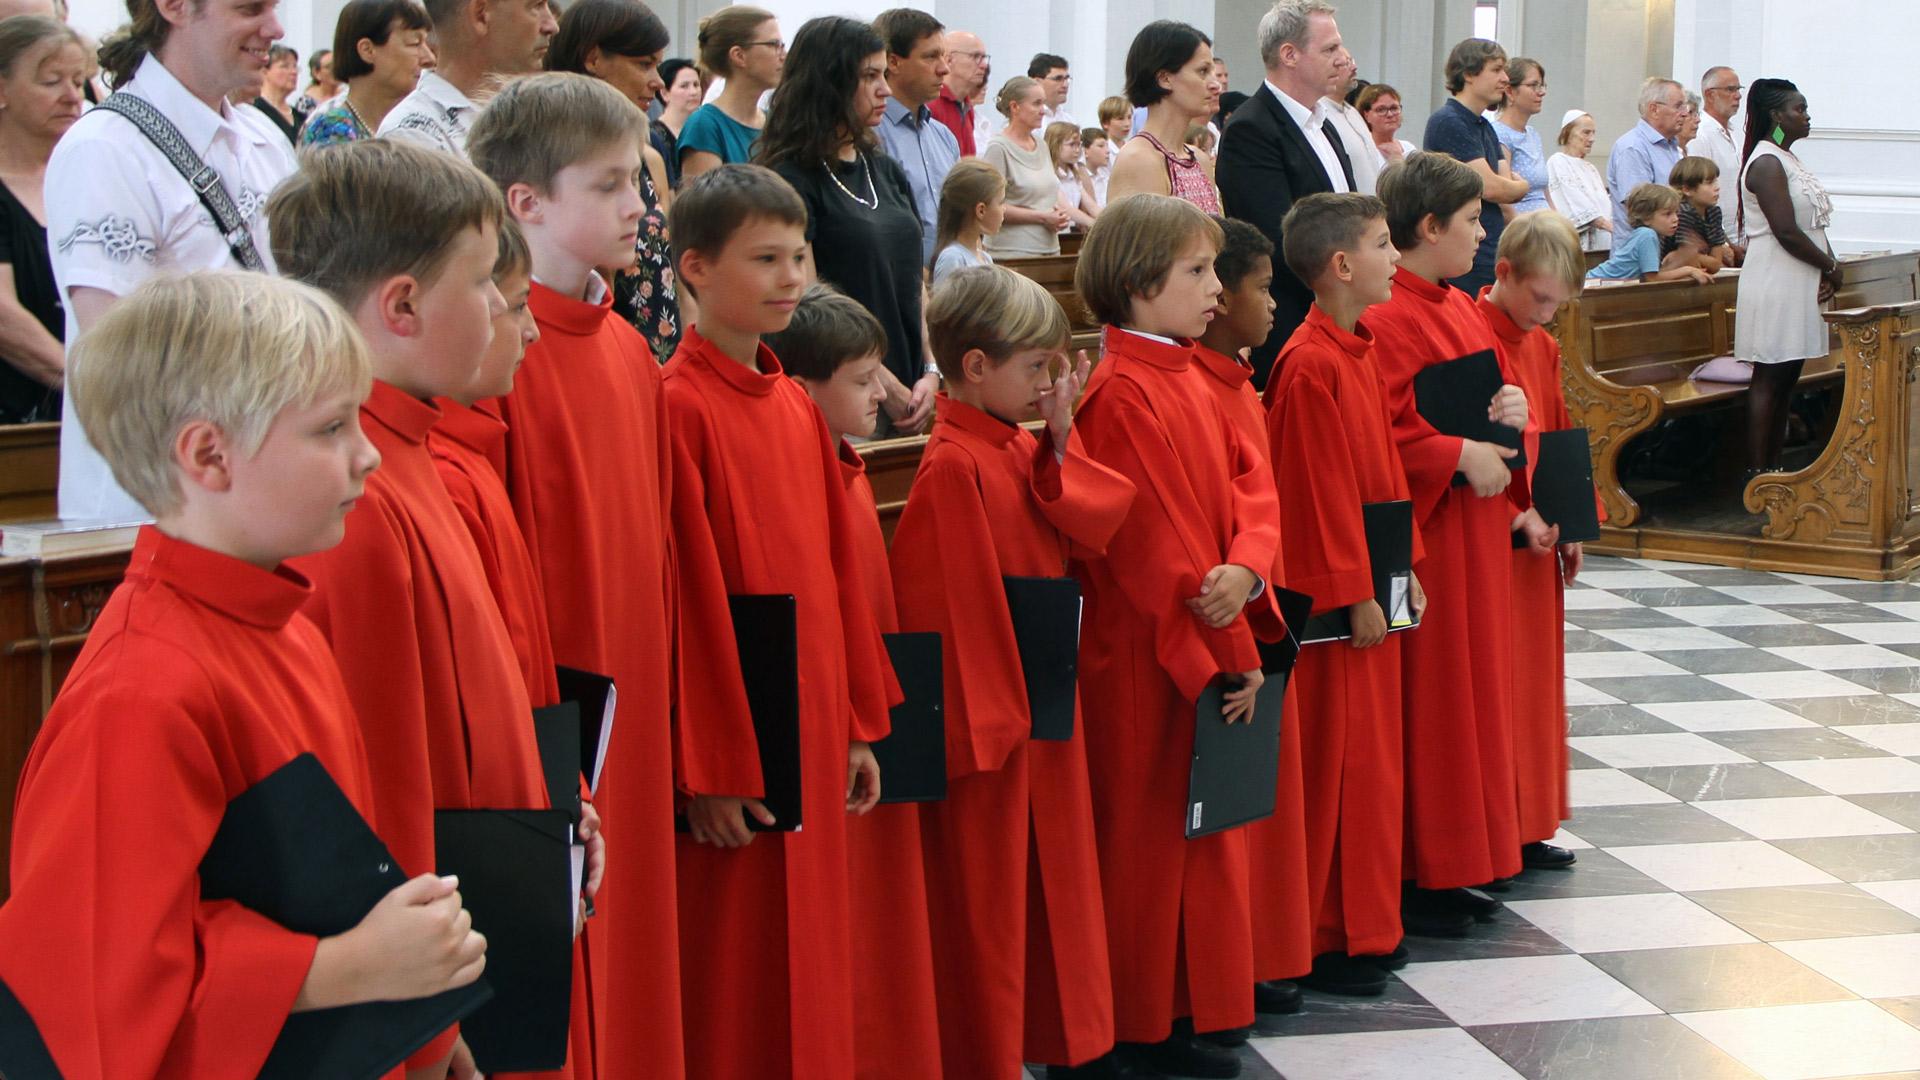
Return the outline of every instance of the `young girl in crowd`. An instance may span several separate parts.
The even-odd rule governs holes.
[[[936,228],[935,253],[931,266],[932,282],[936,285],[953,272],[971,266],[991,265],[993,259],[984,246],[984,239],[999,232],[1006,215],[1006,183],[997,169],[978,158],[961,160],[949,173],[943,184]]]
[[[1085,152],[1079,128],[1072,123],[1061,121],[1049,125],[1045,133],[1045,139],[1059,180],[1061,208],[1067,212],[1068,224],[1062,231],[1083,231],[1090,227],[1098,209],[1092,186],[1092,177],[1085,165]]]

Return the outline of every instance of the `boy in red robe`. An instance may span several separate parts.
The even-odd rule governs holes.
[[[1291,680],[1305,761],[1307,821],[1305,840],[1312,910],[1313,985],[1383,991],[1385,967],[1405,964],[1400,913],[1404,796],[1402,748],[1401,636],[1390,633],[1376,597],[1361,506],[1410,498],[1384,399],[1370,331],[1358,320],[1370,306],[1388,300],[1397,255],[1378,199],[1360,194],[1319,194],[1302,199],[1289,211],[1283,233],[1289,269],[1314,289],[1316,299],[1305,320],[1282,348],[1266,392],[1270,446],[1276,473],[1293,481],[1282,489],[1281,510],[1289,586],[1314,596],[1315,615],[1346,609],[1354,632],[1350,640],[1306,645]],[[1416,612],[1425,605],[1416,577],[1409,588]]]
[[[1401,255],[1390,299],[1367,312],[1425,556],[1415,568],[1432,605],[1428,619],[1402,645],[1407,799],[1403,923],[1410,934],[1459,934],[1461,914],[1491,920],[1498,903],[1466,887],[1488,884],[1519,871],[1512,748],[1511,532],[1524,529],[1533,546],[1546,551],[1552,542],[1536,513],[1524,509],[1524,480],[1514,487],[1508,447],[1438,433],[1416,409],[1413,379],[1427,366],[1494,351],[1492,335],[1468,296],[1445,282],[1469,271],[1479,235],[1480,181],[1472,171],[1445,155],[1421,154],[1383,174],[1380,190],[1393,243]],[[1503,385],[1489,403],[1488,418],[1523,430],[1527,422],[1526,399],[1503,367]]]
[[[1255,635],[1273,641],[1285,632],[1264,578],[1273,571],[1279,542],[1276,488],[1263,448],[1247,438],[1208,386],[1192,374],[1194,338],[1205,331],[1221,289],[1212,267],[1221,245],[1220,228],[1190,203],[1148,194],[1122,200],[1099,217],[1078,259],[1075,286],[1093,314],[1106,325],[1106,355],[1082,402],[1079,427],[1090,457],[1132,480],[1139,494],[1103,559],[1078,564],[1085,596],[1080,671],[1115,1000],[1116,1035],[1161,1071],[1194,1076],[1238,1076],[1238,1056],[1194,1037],[1252,1024],[1254,979],[1247,837],[1242,828],[1186,840],[1184,826],[1196,700],[1211,682],[1224,680],[1228,722],[1248,721],[1263,677]]]
[[[537,571],[518,527],[498,463],[503,456],[506,430],[489,400],[510,393],[527,346],[539,336],[527,302],[531,286],[530,256],[520,229],[509,219],[501,223],[499,252],[492,277],[506,304],[493,319],[493,339],[472,380],[461,392],[436,400],[443,416],[427,438],[439,474],[472,538],[517,655],[530,702],[537,709],[560,701],[546,610]],[[585,952],[588,940],[585,923],[580,921],[570,1002],[569,1065],[575,1078],[594,1076],[595,1032]],[[604,842],[590,792],[582,788],[580,833],[589,850],[583,890],[589,898],[596,892],[604,869]]]
[[[383,460],[337,547],[298,564],[316,583],[307,611],[332,646],[367,741],[382,835],[403,867],[435,865],[434,810],[549,806],[520,665],[476,548],[435,467],[425,439],[441,415],[433,399],[462,391],[492,339],[491,319],[503,302],[491,279],[502,211],[497,191],[474,168],[454,158],[402,144],[368,141],[320,156],[276,190],[268,209],[277,266],[288,276],[320,287],[347,309],[368,342],[375,382],[360,417]],[[411,1068],[440,1068],[435,1061],[466,1050],[438,1040],[408,1061]]]
[[[313,754],[361,815],[378,827],[378,800],[346,688],[321,636],[300,611],[312,587],[283,561],[332,547],[380,456],[361,433],[356,414],[370,382],[365,346],[349,321],[319,292],[283,280],[227,271],[156,278],[117,303],[71,350],[69,392],[117,481],[158,519],[138,532],[126,577],[106,604],[34,743],[19,784],[10,868],[12,896],[0,910],[0,979],[29,1015],[60,1073],[71,1080],[257,1074],[291,1012],[438,993],[476,979],[485,957],[451,879],[427,871],[390,892],[353,930],[323,940],[290,931],[231,901],[203,901],[197,870],[231,800],[300,754]]]
[[[1564,588],[1575,580],[1582,563],[1582,545],[1570,542],[1543,553],[1531,548],[1513,550],[1512,616],[1515,657],[1512,694],[1519,837],[1523,867],[1566,869],[1575,862],[1574,852],[1548,842],[1569,816],[1567,727],[1564,694]],[[1538,433],[1573,427],[1564,399],[1559,344],[1544,327],[1567,299],[1578,295],[1584,280],[1584,263],[1575,232],[1562,216],[1539,212],[1518,216],[1503,233],[1497,255],[1495,284],[1482,291],[1477,307],[1492,331],[1502,361],[1526,395],[1537,424],[1528,425],[1526,445],[1530,478],[1538,460]]]
[[[1295,979],[1311,972],[1312,958],[1305,850],[1299,707],[1290,688],[1284,708],[1275,813],[1248,826],[1256,982],[1255,1011],[1272,1014],[1295,1013],[1302,1003]],[[1253,370],[1241,353],[1264,342],[1271,329],[1275,305],[1268,290],[1273,274],[1273,245],[1259,230],[1242,221],[1216,216],[1224,241],[1213,268],[1223,287],[1214,314],[1195,350],[1192,369],[1219,398],[1224,409],[1245,436],[1266,450],[1266,413],[1251,382]],[[1284,560],[1278,550],[1274,565],[1265,576],[1271,585],[1285,585]],[[1334,985],[1322,980],[1321,990]]]
[[[845,815],[872,810],[882,781],[868,743],[888,734],[886,663],[861,580],[839,462],[820,412],[759,338],[785,327],[805,285],[805,205],[784,180],[761,166],[729,165],[704,175],[678,195],[670,230],[682,282],[701,299],[699,323],[686,334],[664,373],[674,468],[672,523],[680,591],[680,648],[683,667],[702,676],[681,698],[677,729],[680,786],[688,795],[688,832],[677,839],[688,1074],[718,1080],[852,1076],[855,1069]],[[792,595],[798,646],[801,830],[754,833],[746,822],[780,825],[762,802],[763,776],[729,609],[730,595]],[[741,1038],[740,1016],[763,1025]]]
[[[882,805],[847,821],[849,911],[852,924],[856,1080],[940,1080],[939,1043],[919,812],[913,804]],[[838,471],[843,482],[857,575],[877,629],[885,635],[899,630],[885,542],[864,461],[848,437],[871,438],[887,388],[880,375],[887,347],[884,329],[867,309],[826,285],[809,286],[785,329],[765,339],[785,369],[818,405],[838,457]],[[898,685],[889,684],[889,704],[901,701]],[[881,661],[890,679],[891,664]]]
[[[1039,285],[1002,268],[967,269],[942,280],[927,312],[930,341],[950,388],[936,399],[937,422],[923,455],[891,549],[903,626],[942,634],[948,798],[922,806],[940,1010],[941,1056],[947,1077],[1015,1076],[1023,1060],[1047,1063],[1050,1077],[1116,1075],[1108,951],[1082,723],[1077,715],[1069,741],[1031,741],[1032,718],[1003,577],[1065,577],[1070,554],[1101,555],[1134,498],[1131,483],[1088,458],[1070,427],[1072,407],[1088,371],[1085,359],[1055,382],[1048,371],[1071,337],[1064,312]],[[1049,422],[1044,441],[1019,426],[1037,411]]]
[[[674,799],[670,715],[675,692],[671,606],[674,587],[666,525],[670,476],[660,369],[641,336],[611,312],[612,294],[594,267],[625,265],[645,207],[634,184],[646,122],[620,93],[595,78],[554,74],[517,79],[491,100],[469,136],[468,155],[499,186],[531,249],[534,278],[529,301],[541,338],[530,345],[512,393],[496,402],[507,428],[505,478],[515,514],[544,589],[556,662],[612,678],[620,703],[596,800],[611,829],[607,867],[588,944],[601,1073],[673,1080],[684,1076],[673,830]]]

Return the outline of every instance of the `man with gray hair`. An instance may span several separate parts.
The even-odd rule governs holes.
[[[1731,121],[1740,110],[1743,90],[1737,73],[1728,66],[1713,66],[1703,75],[1701,85],[1702,107],[1698,134],[1689,147],[1689,153],[1713,160],[1720,170],[1720,191],[1719,202],[1723,223],[1729,228],[1729,237],[1737,247],[1743,246],[1743,236],[1735,235],[1738,225],[1740,158],[1742,140],[1732,132]]]
[[[1343,92],[1353,68],[1334,19],[1335,7],[1319,0],[1279,0],[1258,23],[1258,41],[1266,78],[1254,94],[1234,112],[1219,145],[1216,179],[1226,214],[1254,225],[1281,251],[1283,242],[1281,222],[1295,201],[1311,193],[1357,191],[1353,167],[1339,135],[1328,99]],[[1276,259],[1270,292],[1276,306],[1272,331],[1266,341],[1251,353],[1254,386],[1262,388],[1278,352],[1305,317],[1312,302],[1311,290]]]
[[[1648,78],[1643,84],[1639,98],[1640,122],[1616,141],[1609,154],[1607,183],[1613,202],[1613,241],[1616,246],[1631,238],[1633,230],[1626,208],[1626,200],[1634,188],[1643,183],[1666,184],[1673,167],[1683,155],[1677,137],[1686,118],[1685,89],[1676,80],[1657,76]]]

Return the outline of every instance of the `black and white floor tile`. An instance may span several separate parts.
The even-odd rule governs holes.
[[[1506,909],[1466,941],[1408,940],[1414,958],[1380,999],[1345,1000],[1313,994],[1299,1016],[1264,1018],[1244,1057],[1253,1080],[1640,1080],[1920,1079],[1920,584],[1873,584],[1642,560],[1594,559],[1568,599],[1566,619],[1573,815],[1559,840],[1580,852],[1571,872],[1527,872],[1504,897]]]

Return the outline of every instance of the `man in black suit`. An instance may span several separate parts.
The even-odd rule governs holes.
[[[1353,171],[1325,98],[1338,92],[1350,78],[1353,61],[1341,41],[1331,5],[1317,0],[1279,0],[1259,23],[1258,38],[1265,71],[1264,84],[1234,112],[1219,147],[1216,177],[1226,215],[1252,223],[1275,244],[1276,255],[1283,251],[1282,220],[1295,201],[1311,193],[1355,191]],[[1265,343],[1253,351],[1254,385],[1262,388],[1280,349],[1305,317],[1313,299],[1310,288],[1287,270],[1283,259],[1275,258],[1271,294],[1276,304],[1273,329]]]

